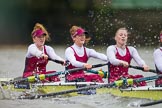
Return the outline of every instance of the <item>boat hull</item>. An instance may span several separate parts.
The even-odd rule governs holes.
[[[158,100],[162,99],[162,87],[146,86],[145,87],[129,88],[125,89],[113,88],[97,88],[96,90],[97,94],[104,94],[108,93],[113,95],[116,96],[124,97],[135,98],[141,98],[145,99]],[[64,86],[66,85],[62,86],[57,86],[48,85],[40,87],[41,92],[48,93],[57,92],[69,90],[76,89],[76,86]],[[71,96],[76,96],[79,94],[75,93],[71,93],[67,95]]]
[[[154,100],[158,100],[162,99],[162,87],[144,86],[146,87],[129,88],[127,89],[120,89],[112,88],[108,89],[109,93],[111,93],[113,95],[123,97],[138,98],[149,99]]]
[[[96,91],[97,94],[104,94],[109,93],[115,96],[125,97],[136,98],[142,98],[146,99],[157,100],[162,99],[162,87],[146,86],[142,87],[130,88],[125,89],[113,88],[106,88],[108,87],[101,88],[97,88]],[[9,85],[5,85],[1,84],[3,89],[6,90],[20,92],[25,92],[29,90],[34,89],[36,87],[38,92],[42,94],[54,93],[62,91],[66,91],[74,89],[77,89],[78,86],[84,86],[97,85],[101,85],[104,83],[87,82],[77,82],[79,83],[73,82],[66,83],[64,82],[57,82],[53,83],[38,83],[30,84],[30,89],[20,88],[15,88],[13,84]],[[66,94],[63,96],[74,96],[83,95],[77,92],[73,92],[71,93]]]

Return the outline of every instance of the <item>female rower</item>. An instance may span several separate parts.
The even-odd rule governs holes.
[[[162,62],[162,30],[160,33],[160,47],[154,51],[153,55],[154,59],[155,66],[156,68],[157,74],[162,74],[162,64],[161,66]],[[155,82],[155,86],[161,86],[162,88],[162,79],[157,79]]]
[[[94,49],[89,49],[91,48],[84,47],[85,42],[90,40],[90,38],[86,38],[85,34],[89,34],[83,28],[76,26],[72,26],[70,30],[71,37],[74,43],[73,45],[67,48],[65,52],[65,56],[66,60],[67,60],[71,63],[68,67],[68,69],[70,69],[78,67],[84,67],[88,69],[91,69],[92,67],[92,65],[88,63],[87,62],[90,57],[91,57],[103,60],[103,61],[107,62],[107,56],[101,53],[96,52]],[[99,75],[95,74],[88,74],[81,70],[82,71],[78,71],[71,73],[67,74],[66,77],[66,81],[71,82],[93,82],[103,82],[102,78]]]
[[[127,46],[128,32],[126,28],[119,28],[116,33],[115,36],[116,45],[112,45],[107,48],[107,56],[110,63],[109,68],[109,77],[108,81],[111,82],[113,82],[122,78],[140,78],[144,76],[140,75],[134,75],[134,76],[129,74],[128,72],[128,68],[130,64],[132,57],[139,66],[144,68],[144,71],[148,71],[149,69],[147,65],[145,64],[144,60],[142,60],[137,51],[134,47],[130,46]],[[147,84],[144,82],[140,82],[139,84],[140,86],[144,86]]]
[[[50,39],[49,35],[47,31],[43,25],[38,23],[36,23],[31,34],[33,40],[33,44],[29,45],[28,50],[26,56],[25,67],[23,75],[23,77],[34,76],[32,75],[46,74],[56,72],[54,71],[46,71],[46,66],[48,62],[49,59],[54,60],[59,60],[63,62],[65,65],[65,62],[61,57],[57,55],[52,47],[45,45],[45,41],[49,41]],[[52,81],[57,82],[55,81],[60,81],[59,77],[57,76],[52,76],[54,77],[46,78],[46,81]]]

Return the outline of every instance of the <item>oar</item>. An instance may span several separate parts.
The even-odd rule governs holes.
[[[56,76],[59,75],[63,74],[70,73],[81,70],[87,70],[87,68],[83,68],[85,67],[81,68],[76,68],[63,71],[51,73],[49,74],[42,74],[35,76],[31,76],[24,78],[19,79],[11,81],[9,82],[11,83],[18,82],[19,80],[19,82],[23,81],[32,82],[36,81],[36,79],[43,80],[48,77]],[[95,68],[104,66],[108,64],[109,63],[103,63],[105,64],[100,64],[92,65],[92,68]]]
[[[132,68],[144,71],[144,68],[142,67],[129,65],[129,68]],[[156,70],[152,69],[147,70],[150,72],[157,73]]]
[[[126,83],[130,85],[133,85],[131,84],[136,83],[149,80],[154,80],[160,78],[162,78],[162,75],[155,75],[157,76],[143,77],[145,78],[131,79],[125,79],[116,81],[111,83],[98,85],[93,85],[85,87],[83,87],[75,89],[63,91],[57,92],[52,93],[44,94],[33,96],[19,97],[21,99],[34,99],[42,97],[48,97],[60,95],[66,94],[70,93],[77,92],[85,90],[100,88],[109,87],[117,86],[119,87]]]
[[[49,60],[62,65],[64,64],[64,61],[54,59],[48,58],[48,60]],[[65,67],[69,66],[70,64],[67,60],[65,63]]]
[[[31,82],[36,80],[33,79],[37,78],[34,76],[31,76],[26,78],[18,77],[17,77],[11,80],[10,83],[13,83],[19,81],[23,81],[30,80]],[[63,61],[49,58],[47,59],[56,63],[64,65],[63,64],[65,63]],[[66,61],[65,66],[66,67],[70,64],[68,63],[70,62]],[[40,79],[40,77],[44,77],[43,74],[41,75],[36,77],[39,77]],[[57,74],[54,76],[62,74],[60,73],[61,74]],[[58,73],[59,73],[59,72],[58,71]],[[47,74],[47,76],[48,76],[48,75]],[[49,77],[50,77],[50,76],[49,75]],[[43,80],[43,79],[42,78],[42,80]],[[6,80],[6,82],[7,82],[7,81]]]
[[[108,74],[108,72],[107,71],[99,70],[86,70],[86,72],[91,73],[98,74],[99,75],[103,78],[107,78]]]
[[[62,64],[63,66],[64,62],[60,60],[52,59],[49,58],[48,60],[52,61],[56,63],[61,64]]]
[[[138,106],[143,107],[150,106],[162,103],[162,100],[159,100],[151,102],[141,104]]]
[[[53,93],[43,94],[38,95],[34,96],[31,96],[19,97],[19,99],[36,99],[44,97],[48,97],[60,95],[66,94],[70,93],[77,92],[85,90],[94,89],[99,88],[110,87],[115,86],[115,82],[112,83],[99,85],[93,85],[85,87],[83,87],[75,89],[63,91]]]

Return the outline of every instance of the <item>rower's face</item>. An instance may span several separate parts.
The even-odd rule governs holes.
[[[85,34],[80,34],[82,35],[76,35],[73,39],[76,44],[80,46],[82,46],[85,42],[86,37]]]
[[[126,45],[128,37],[128,35],[127,30],[118,30],[115,36],[115,39],[118,44],[122,45]]]
[[[33,37],[33,40],[35,44],[39,46],[43,46],[45,42],[45,36],[43,35],[39,37]]]
[[[160,36],[160,41],[162,44],[162,38]]]

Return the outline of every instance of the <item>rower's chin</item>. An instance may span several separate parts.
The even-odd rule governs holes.
[[[84,41],[79,42],[82,44],[83,44],[86,42]]]

